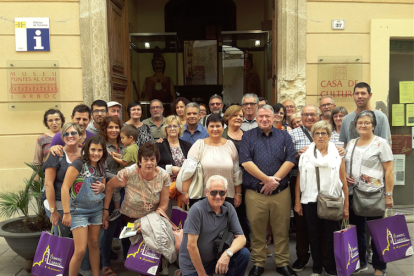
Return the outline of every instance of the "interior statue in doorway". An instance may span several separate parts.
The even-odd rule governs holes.
[[[140,99],[142,101],[150,101],[154,99],[159,99],[163,103],[172,103],[175,99],[175,94],[174,85],[171,78],[164,75],[166,64],[165,60],[163,56],[159,47],[157,46],[154,53],[152,61],[152,66],[154,71],[154,75],[150,77],[146,77],[143,87]]]

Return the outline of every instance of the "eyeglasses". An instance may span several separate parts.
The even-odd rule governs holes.
[[[325,132],[316,132],[315,131],[314,136],[320,137],[319,136],[325,137],[329,134]]]
[[[218,193],[220,197],[224,197],[226,195],[226,191],[220,190],[222,191],[213,190],[208,192],[210,193],[210,195],[214,197],[217,196]]]
[[[319,107],[323,108],[325,107],[329,107],[334,104],[328,103],[326,104],[324,104]]]
[[[372,124],[372,122],[357,122],[357,125],[360,126],[365,125],[363,126],[368,126]]]
[[[70,132],[66,132],[62,134],[63,137],[74,136],[78,135],[78,132],[74,131]]]
[[[252,106],[256,105],[256,103],[243,103],[243,106],[250,106],[248,105]]]
[[[55,118],[57,119],[52,119],[46,121],[49,123],[58,122],[62,120],[59,118]]]
[[[162,108],[161,106],[156,106],[154,107],[150,107],[151,110],[159,109],[163,109]]]
[[[97,114],[102,113],[100,114],[105,114],[108,112],[105,110],[96,110],[92,111],[93,114]]]
[[[315,117],[318,115],[316,113],[302,113],[301,115],[304,117],[310,117],[308,116]]]
[[[165,127],[171,129],[177,128],[180,128],[180,126],[176,125],[169,125]]]
[[[286,109],[292,109],[297,108],[295,106],[291,105],[289,106],[285,106]]]
[[[218,106],[222,105],[222,103],[210,103],[210,106],[216,106],[214,105]]]

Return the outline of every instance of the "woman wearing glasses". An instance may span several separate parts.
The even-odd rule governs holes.
[[[48,129],[45,133],[40,135],[37,140],[35,147],[35,151],[33,161],[34,165],[41,165],[45,162],[49,152],[50,146],[51,141],[54,135],[60,131],[65,122],[65,118],[63,114],[58,110],[54,109],[50,109],[45,112],[43,119],[44,124]]]
[[[326,196],[343,198],[343,219],[348,220],[348,186],[346,185],[345,164],[338,151],[334,143],[330,142],[332,128],[330,124],[325,121],[319,121],[312,126],[311,133],[314,142],[309,145],[307,151],[300,155],[299,166],[299,170],[295,190],[295,205],[294,209],[300,216],[304,216],[307,224],[308,230],[309,241],[313,263],[313,272],[312,276],[322,275],[323,265],[322,251],[323,243],[325,243],[328,251],[328,264],[325,268],[326,275],[337,275],[334,254],[334,232],[340,230],[340,222],[319,218],[317,208],[317,200],[319,192]],[[324,231],[325,239],[321,236]]]
[[[178,139],[183,135],[184,127],[181,123],[180,119],[175,115],[170,115],[165,120],[163,131],[164,137],[165,138],[162,143],[157,143],[157,146],[160,153],[160,159],[157,165],[169,172],[171,177],[171,181],[174,182],[187,155],[192,145],[188,142]]]
[[[217,175],[225,177],[228,181],[228,187],[226,200],[232,204],[237,208],[242,203],[242,171],[239,166],[238,153],[236,148],[233,142],[222,137],[224,126],[223,118],[217,114],[211,114],[208,118],[206,124],[209,137],[204,139],[200,139],[195,142],[188,153],[188,167],[190,176],[187,180],[188,175],[183,175],[182,200],[184,204],[190,204],[190,206],[200,200],[200,199],[190,199],[188,192],[195,170],[195,166],[201,157],[200,161],[202,166],[204,182],[202,199],[206,197],[205,190],[205,185],[210,176]],[[203,148],[200,157],[199,156],[200,148]]]
[[[287,122],[287,114],[285,106],[279,103],[276,103],[273,107],[275,114],[274,120],[273,122],[273,126],[278,129],[289,131],[291,130]]]
[[[63,153],[61,157],[49,154],[43,166],[43,170],[45,173],[45,191],[41,197],[45,199],[44,204],[46,212],[54,228],[54,234],[58,235],[58,225],[63,237],[69,237],[70,229],[62,223],[63,212],[63,208],[61,200],[61,190],[65,175],[67,170],[72,163],[81,156],[81,150],[78,146],[80,139],[79,133],[83,133],[78,123],[71,122],[64,125],[61,131],[61,137],[65,144],[63,148]]]
[[[331,114],[331,118],[330,121],[333,128],[332,135],[334,142],[339,142],[339,137],[342,123],[343,119],[348,113],[348,112],[344,107],[340,106],[335,108],[334,108]]]
[[[354,120],[356,129],[360,137],[356,139],[351,140],[347,145],[345,158],[347,175],[346,178],[350,191],[350,203],[354,198],[354,187],[359,190],[373,194],[382,190],[385,194],[385,208],[393,208],[393,200],[392,195],[394,183],[393,154],[390,146],[386,140],[373,134],[373,132],[377,124],[377,120],[373,111],[363,110],[358,113]],[[360,267],[357,271],[358,273],[367,270],[366,245],[366,221],[382,218],[383,215],[376,217],[365,217],[356,215],[351,208],[350,217],[350,224],[356,225],[357,230]],[[373,255],[372,264],[375,270],[374,275],[386,275],[386,264],[380,260],[376,249],[374,243],[371,243]]]

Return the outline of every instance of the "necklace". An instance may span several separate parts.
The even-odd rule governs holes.
[[[77,156],[75,155],[79,152],[76,151],[75,153],[68,152],[66,147],[64,147],[66,153],[71,156]]]

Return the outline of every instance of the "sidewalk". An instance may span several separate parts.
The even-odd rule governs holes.
[[[25,276],[32,275],[23,270],[22,267],[24,259],[20,257],[10,249],[4,239],[0,237],[0,276],[12,276],[16,275],[21,276]],[[388,276],[414,276],[414,256],[410,257],[410,258],[386,264],[389,267],[387,268]],[[112,264],[113,269],[117,272],[119,276],[135,276],[138,274],[126,270],[123,266],[123,261],[114,261]],[[275,271],[275,264],[273,258],[269,257],[266,263],[264,276],[279,275]],[[290,242],[291,265],[295,261],[296,257],[295,252],[295,239],[292,235]],[[307,268],[298,274],[298,276],[309,276],[312,272],[312,260]],[[414,223],[408,223],[408,227],[413,245],[414,243]],[[374,270],[370,264],[368,271],[365,273],[357,274],[363,276],[371,276]],[[177,268],[175,264],[172,264],[169,269],[170,273],[169,275],[172,276],[174,272]],[[246,275],[253,265],[254,264],[250,263]],[[122,257],[122,252],[118,251],[120,260]],[[273,252],[273,244],[269,247]]]

